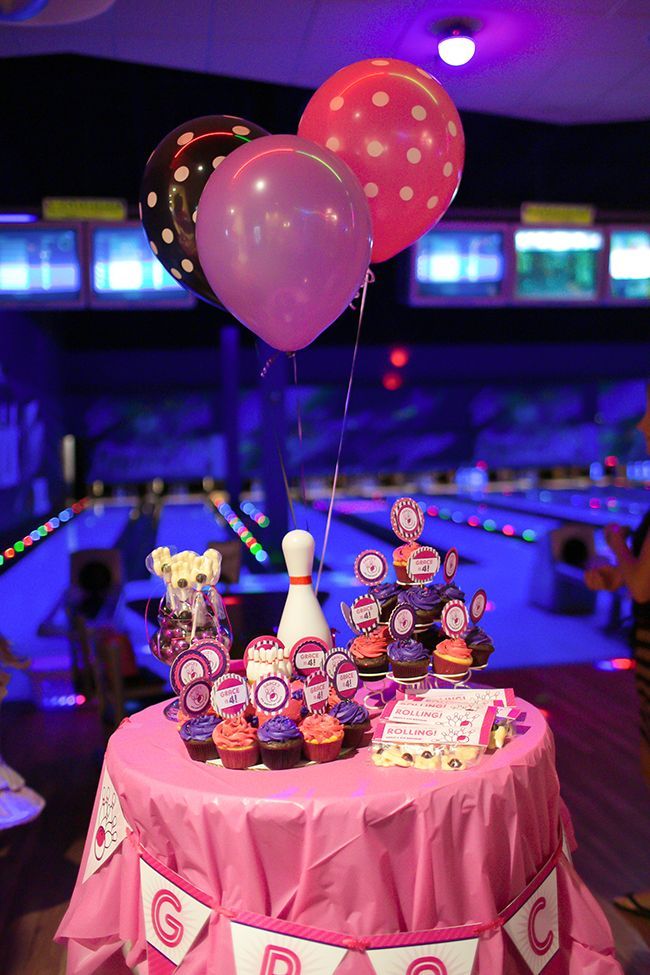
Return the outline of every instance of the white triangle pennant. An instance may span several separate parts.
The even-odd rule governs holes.
[[[92,843],[89,851],[82,882],[84,882],[108,860],[126,837],[127,833],[127,825],[117,793],[106,767],[104,766],[99,788],[99,801],[92,833]]]
[[[471,975],[474,963],[478,942],[478,938],[415,946],[375,949],[368,949],[367,954],[377,975]]]
[[[534,975],[539,975],[559,949],[557,885],[556,868],[550,874],[504,926],[506,931],[524,960]]]
[[[231,921],[230,927],[237,975],[332,975],[346,953],[346,948],[278,933],[249,925]]]
[[[149,945],[175,966],[180,964],[203,928],[212,909],[153,867],[141,857],[140,862],[141,895],[144,914],[146,938]]]

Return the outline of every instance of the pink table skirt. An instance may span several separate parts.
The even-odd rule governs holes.
[[[555,767],[553,738],[542,715],[527,702],[517,702],[527,713],[528,731],[473,769],[454,773],[373,767],[367,748],[334,764],[287,770],[235,772],[191,761],[173,723],[164,718],[160,704],[134,716],[111,737],[105,764],[117,790],[127,822],[146,851],[223,906],[347,934],[353,938],[489,922],[523,890],[557,848],[562,806]],[[89,835],[72,901],[56,936],[68,945],[68,975],[128,972],[122,948],[131,966],[146,958],[137,846],[126,839],[108,862],[81,883],[92,839]],[[612,937],[604,914],[563,855],[557,869],[561,948],[552,971],[581,975],[622,975],[613,954]],[[215,913],[183,962],[182,975],[235,975],[227,918]],[[502,932],[481,938],[475,968],[477,975],[520,975],[527,970]],[[340,964],[336,975],[373,975],[364,953],[349,953]]]

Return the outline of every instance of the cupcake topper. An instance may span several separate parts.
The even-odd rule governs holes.
[[[191,717],[197,717],[206,713],[210,707],[211,699],[212,682],[208,679],[204,678],[197,678],[183,687],[180,696],[180,704],[181,710]]]
[[[253,651],[258,651],[258,658],[264,661],[273,661],[283,656],[285,648],[283,643],[276,636],[270,635],[264,635],[255,638],[249,642],[244,652],[244,666],[248,666],[249,656],[253,658]]]
[[[409,556],[406,568],[406,572],[409,578],[414,582],[422,584],[430,582],[440,569],[441,561],[440,556],[436,549],[429,546],[420,546]]]
[[[358,634],[360,632],[355,625],[352,619],[351,610],[347,603],[341,600],[340,605],[341,612],[346,623],[350,630]]]
[[[396,640],[408,639],[415,628],[416,618],[415,612],[411,606],[402,604],[396,607],[392,612],[389,619],[388,627],[390,635]]]
[[[487,601],[485,590],[479,588],[473,595],[470,603],[469,612],[470,617],[473,623],[477,624],[485,612]]]
[[[325,668],[327,675],[333,684],[337,667],[344,661],[352,662],[351,654],[345,648],[339,647],[334,647],[327,653],[326,657]]]
[[[458,567],[459,559],[458,553],[456,549],[452,547],[447,551],[443,565],[443,570],[446,582],[449,583],[455,575]]]
[[[443,608],[441,616],[441,623],[443,631],[450,637],[459,637],[467,630],[469,618],[465,604],[460,600],[450,600]]]
[[[394,532],[402,541],[408,542],[419,538],[424,528],[424,515],[418,503],[410,497],[404,497],[396,500],[392,506],[390,514],[391,525]]]
[[[357,579],[364,585],[373,585],[378,584],[383,581],[387,574],[388,570],[388,565],[386,557],[378,551],[374,550],[365,550],[358,555],[354,563],[354,572]]]
[[[283,711],[290,698],[290,690],[288,682],[284,676],[271,674],[261,678],[257,681],[253,689],[253,701],[257,709],[268,715],[275,715]]]
[[[226,673],[229,663],[229,655],[226,649],[219,643],[215,640],[209,639],[199,640],[194,642],[191,649],[196,652],[200,653],[207,661],[210,669],[210,677],[214,680]]]
[[[372,631],[378,627],[381,609],[378,601],[372,594],[368,593],[356,598],[353,602],[350,609],[350,615],[353,625],[353,629],[364,634]]]
[[[323,670],[317,670],[310,673],[304,683],[303,690],[305,703],[308,709],[312,712],[323,712],[327,709],[329,694],[329,683],[326,675]]]
[[[209,662],[203,654],[191,648],[181,652],[172,663],[170,673],[170,682],[175,693],[180,694],[184,686],[199,678],[209,679],[211,668]]]
[[[212,687],[211,698],[212,705],[217,714],[223,718],[228,718],[243,714],[249,704],[249,695],[247,682],[242,675],[228,673],[217,679]]]
[[[305,637],[294,644],[291,653],[294,668],[300,675],[308,675],[316,671],[322,670],[325,665],[325,660],[328,649],[327,644],[322,640],[317,637]]]
[[[347,660],[341,662],[337,667],[334,678],[334,688],[339,697],[343,699],[350,699],[354,697],[360,685],[360,678],[358,670],[353,662]]]

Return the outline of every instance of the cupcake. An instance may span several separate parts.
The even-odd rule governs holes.
[[[465,601],[465,593],[453,582],[439,584],[432,587],[436,592],[440,600],[440,605],[435,608],[434,619],[440,619],[444,607],[449,601],[454,600]]]
[[[432,653],[443,640],[447,639],[447,636],[439,625],[434,624],[418,634],[418,638],[429,652]]]
[[[396,607],[398,594],[402,591],[402,587],[395,583],[383,583],[375,586],[370,589],[370,594],[374,596],[380,604],[380,623],[388,623],[392,610]]]
[[[230,769],[245,769],[257,764],[259,757],[259,749],[256,730],[243,716],[225,719],[215,727],[212,737],[220,759],[224,767]]]
[[[304,738],[303,749],[306,759],[319,763],[323,763],[335,760],[340,753],[344,736],[343,724],[330,714],[311,714],[302,721],[300,730]]]
[[[472,667],[483,667],[487,665],[490,654],[493,652],[494,648],[493,642],[490,636],[478,626],[474,626],[465,636],[465,641],[472,654]]]
[[[434,669],[436,674],[443,676],[460,678],[466,675],[471,664],[472,656],[464,640],[458,636],[441,641],[433,654]]]
[[[404,544],[395,549],[393,553],[393,563],[398,583],[405,584],[412,584],[412,580],[408,576],[406,570],[409,556],[421,546],[418,542],[412,541]]]
[[[429,653],[420,642],[414,639],[395,640],[388,645],[388,656],[391,664],[394,677],[401,679],[421,678],[427,673],[429,661]]]
[[[335,705],[330,712],[344,727],[343,748],[358,748],[361,744],[364,736],[371,726],[368,710],[364,706],[357,703],[353,700],[345,700]]]
[[[204,762],[210,759],[217,758],[217,749],[212,737],[213,732],[222,719],[213,714],[208,714],[192,718],[184,722],[179,731],[180,736],[184,743],[190,756],[194,760]]]
[[[387,626],[380,626],[368,634],[357,636],[348,646],[362,679],[370,677],[382,676],[386,673],[388,666],[388,656],[386,650],[389,636]]]
[[[258,737],[260,752],[262,760],[267,767],[274,770],[285,769],[295,766],[301,760],[303,740],[302,734],[295,722],[285,716],[276,716],[267,721],[259,728]]]
[[[436,612],[440,612],[443,604],[435,587],[419,586],[413,586],[402,590],[398,598],[398,605],[406,604],[414,610],[416,617],[416,626],[427,627],[433,623]]]

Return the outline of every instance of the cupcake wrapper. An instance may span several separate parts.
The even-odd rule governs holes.
[[[218,757],[217,749],[211,738],[205,741],[188,740],[184,742],[189,755],[194,761],[205,762],[210,759],[214,759]]]
[[[313,761],[317,763],[325,763],[335,760],[338,756],[342,747],[343,735],[336,740],[332,742],[314,743],[305,741],[303,745],[303,750],[306,757],[309,761]]]
[[[256,741],[250,747],[246,748],[233,749],[221,748],[218,749],[219,757],[224,767],[229,769],[238,770],[246,769],[258,763],[259,759],[259,747]]]
[[[344,725],[343,748],[357,748],[361,746],[364,738],[371,725],[369,720],[360,724],[350,725]]]
[[[469,662],[465,664],[443,659],[434,652],[433,659],[435,673],[448,676],[462,676],[468,672]]]
[[[276,770],[280,770],[290,768],[296,765],[300,760],[302,756],[302,739],[297,739],[294,741],[275,746],[260,742],[260,753],[262,761],[269,769]]]
[[[425,676],[428,670],[428,658],[419,661],[405,662],[391,662],[393,676],[399,679],[411,679]]]

